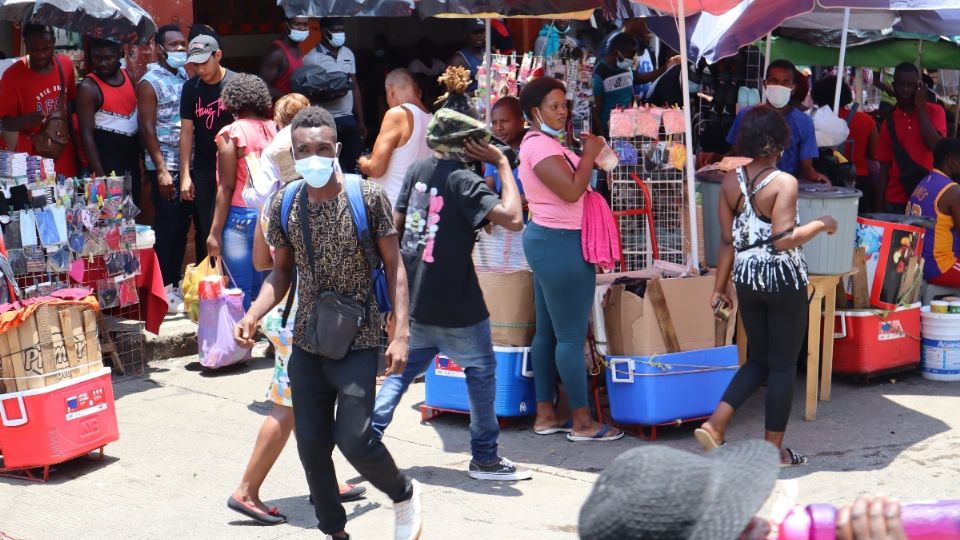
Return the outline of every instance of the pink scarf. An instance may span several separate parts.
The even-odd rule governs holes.
[[[621,258],[620,240],[616,222],[613,213],[602,195],[589,189],[584,193],[583,204],[583,215],[581,237],[583,257],[587,262],[599,265],[605,271],[610,271]]]

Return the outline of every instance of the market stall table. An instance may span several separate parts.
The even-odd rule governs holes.
[[[161,273],[160,267],[153,248],[137,250],[140,263],[140,269],[136,279],[140,307],[137,318],[145,323],[146,330],[157,335],[168,309],[168,304]],[[78,259],[70,272],[70,277],[75,281],[85,286],[92,288],[96,286],[97,280],[107,277],[105,268],[103,264],[90,264],[88,259]]]

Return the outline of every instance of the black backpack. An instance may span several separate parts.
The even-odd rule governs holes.
[[[322,103],[332,101],[343,97],[353,89],[353,80],[349,74],[338,71],[327,71],[318,66],[310,65],[305,65],[294,72],[291,78],[292,91],[302,94],[315,103]]]

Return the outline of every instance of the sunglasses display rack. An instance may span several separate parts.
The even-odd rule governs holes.
[[[687,148],[683,133],[683,113],[681,109],[637,108],[613,111],[611,118],[611,147],[618,155],[620,163],[608,176],[611,193],[611,207],[617,220],[621,238],[622,262],[619,271],[634,271],[650,267],[655,259],[684,265],[689,244],[685,196],[685,179],[684,168]]]
[[[0,214],[0,222],[9,270],[22,290],[22,298],[27,299],[48,295],[54,291],[80,284],[95,291],[100,308],[101,339],[105,357],[117,371],[143,373],[143,327],[137,280],[141,270],[134,219],[139,211],[130,198],[129,177],[83,178],[43,178],[5,177],[5,156],[0,153],[0,184],[8,204],[6,215]],[[9,301],[4,290],[0,290],[0,304]]]

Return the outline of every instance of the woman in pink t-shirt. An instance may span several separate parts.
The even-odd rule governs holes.
[[[208,256],[221,256],[235,286],[244,291],[244,306],[246,310],[258,294],[266,274],[255,270],[253,263],[253,245],[259,208],[248,208],[241,194],[249,179],[259,173],[260,153],[273,139],[277,132],[272,116],[272,99],[266,83],[256,75],[236,74],[224,87],[221,97],[223,107],[236,116],[235,121],[222,129],[217,136],[217,176],[218,186],[212,228],[206,241]]]
[[[571,441],[614,440],[623,437],[623,432],[595,421],[588,406],[587,376],[583,360],[583,352],[595,288],[596,273],[594,265],[585,261],[582,253],[581,238],[583,199],[592,175],[593,164],[604,144],[601,138],[583,133],[583,159],[566,149],[557,139],[563,132],[568,116],[565,88],[560,81],[546,77],[527,83],[520,96],[521,106],[531,126],[520,147],[519,175],[533,217],[524,234],[524,253],[534,274],[534,282],[537,325],[531,353],[534,367],[537,399],[537,415],[533,430],[538,434],[547,435],[564,431]],[[559,416],[554,405],[558,373],[567,392],[572,412],[571,419]]]

